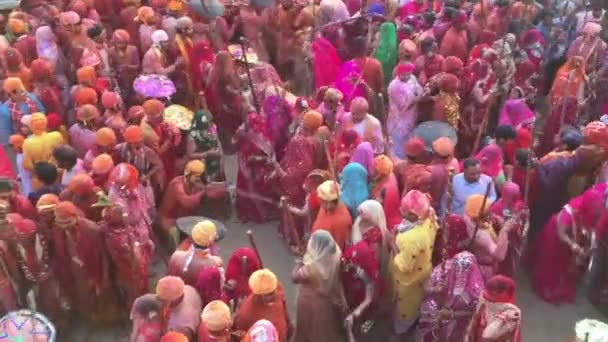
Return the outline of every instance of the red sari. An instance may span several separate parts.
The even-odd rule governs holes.
[[[400,194],[397,179],[394,173],[391,173],[387,176],[382,178],[373,189],[369,198],[380,198],[384,209],[386,219],[387,229],[391,231],[401,222],[401,215],[399,207],[400,205]]]
[[[248,115],[247,121],[248,127],[239,137],[237,143],[238,157],[237,192],[236,203],[237,215],[241,221],[245,222],[252,220],[259,222],[264,222],[270,219],[272,213],[273,207],[272,199],[274,194],[271,186],[268,185],[267,177],[272,171],[272,167],[269,163],[269,159],[274,153],[271,141],[264,130],[265,123],[262,117],[257,114],[253,113]]]
[[[227,264],[225,278],[225,283],[230,284],[235,283],[227,292],[228,299],[236,301],[249,295],[251,292],[248,282],[250,275],[261,268],[257,255],[253,249],[245,247],[241,247],[234,251],[230,257]]]
[[[366,288],[370,282],[374,285],[374,298],[372,303],[363,314],[363,317],[372,312],[382,292],[382,279],[380,275],[380,265],[375,251],[366,240],[362,240],[347,248],[343,255],[342,268],[342,282],[344,287],[346,299],[350,310],[354,309],[364,301],[366,293]]]

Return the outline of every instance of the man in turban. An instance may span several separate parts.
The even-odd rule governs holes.
[[[8,21],[8,28],[15,37],[15,41],[11,44],[15,49],[19,50],[23,57],[24,64],[29,66],[33,60],[37,58],[36,40],[33,35],[28,35],[28,24],[23,20],[15,18],[10,18]]]
[[[397,178],[393,171],[393,161],[385,154],[377,156],[374,160],[374,171],[372,184],[376,184],[371,188],[370,199],[375,199],[381,203],[385,213],[387,228],[392,231],[395,226],[400,222],[401,218],[399,211],[399,207],[400,195]]]
[[[123,115],[123,100],[120,94],[116,92],[110,91],[104,91],[101,97],[101,103],[103,107],[104,111],[102,118],[104,125],[112,129],[117,135],[121,135],[127,125],[127,123]]]
[[[230,309],[227,304],[220,300],[214,300],[207,304],[203,310],[201,317],[201,323],[198,332],[198,342],[229,342],[232,325],[233,322]]]
[[[170,46],[169,38],[166,32],[162,30],[156,30],[151,34],[152,45],[146,50],[140,50],[143,52],[145,51],[142,61],[142,74],[154,74],[168,76],[172,75],[178,67],[180,67],[184,62],[183,58],[180,57],[176,58],[174,64],[169,64],[166,62]],[[142,47],[144,44],[142,41]]]
[[[451,26],[447,31],[441,41],[439,52],[444,56],[454,56],[459,58],[460,60],[464,61],[468,60],[468,39],[466,23],[468,19],[466,13],[462,11],[457,12],[452,20]]]
[[[158,221],[161,228],[168,236],[177,237],[178,235],[177,228],[175,227],[176,221],[179,217],[194,216],[201,205],[201,201],[206,192],[206,188],[202,182],[205,171],[205,164],[199,160],[192,160],[186,164],[184,175],[176,177],[170,181],[164,193],[159,211]]]
[[[354,129],[362,140],[371,143],[375,153],[382,153],[384,150],[384,138],[380,121],[369,113],[369,105],[366,99],[361,97],[353,99],[351,106],[351,112],[345,115],[341,125],[341,130],[345,130]]]
[[[2,132],[0,142],[6,145],[9,136],[16,133],[21,134],[26,134],[22,129],[21,119],[26,116],[39,112],[44,112],[45,109],[39,99],[32,93],[28,93],[21,79],[16,77],[7,77],[3,83],[3,90],[8,96],[8,100],[0,106],[0,132]]]
[[[56,204],[49,231],[51,232],[52,240],[50,254],[54,256],[54,270],[67,297],[71,308],[84,317],[97,321],[110,317],[102,317],[101,312],[110,313],[114,298],[110,284],[110,276],[107,267],[109,261],[106,256],[100,229],[96,223],[84,217],[81,211],[72,202],[64,201]]]
[[[113,43],[109,53],[110,63],[112,69],[116,71],[116,79],[120,88],[122,97],[125,103],[129,104],[133,103],[135,94],[132,88],[133,82],[139,74],[141,58],[138,50],[131,40],[132,35],[128,31],[121,29],[113,31],[111,42]]]
[[[87,103],[78,108],[76,115],[77,121],[69,129],[69,134],[71,143],[78,151],[80,158],[83,158],[88,151],[94,146],[96,138],[96,131],[99,127],[99,123],[98,123],[100,115],[98,110],[95,104]],[[79,92],[90,90],[92,96],[97,96],[94,90],[90,88],[80,89]]]
[[[193,44],[192,40],[193,28],[193,22],[191,18],[187,16],[182,16],[177,19],[176,24],[176,30],[175,39],[172,45],[172,55],[177,56],[181,56],[183,62],[172,76],[177,89],[177,95],[181,98],[175,101],[178,103],[185,103],[194,104],[194,100],[198,96],[200,81],[195,83],[194,77],[195,73],[200,74],[199,70],[200,66],[191,64],[193,56]],[[174,2],[182,3],[178,0]]]
[[[425,148],[425,144],[423,140],[416,137],[412,137],[405,142],[404,148],[406,159],[398,162],[395,167],[395,172],[401,190],[401,194],[404,195],[409,191],[415,189],[425,192],[429,192],[430,182],[430,171],[428,167],[429,155]]]
[[[598,23],[592,22],[586,22],[584,25],[582,34],[578,36],[570,46],[568,50],[568,57],[579,56],[583,58],[585,63],[587,73],[598,70],[606,57],[607,45],[601,38],[599,35],[602,30],[602,26]]]
[[[102,190],[96,186],[92,178],[86,172],[75,176],[69,181],[66,187],[59,196],[62,201],[69,201],[75,205],[81,212],[85,214],[85,217],[97,223],[101,218],[101,209],[96,207],[91,206],[96,203],[98,198],[98,193]]]
[[[275,327],[279,335],[279,341],[288,341],[291,333],[291,324],[282,286],[273,272],[267,269],[262,269],[254,272],[249,279],[249,284],[251,292],[241,303],[236,314],[234,321],[234,330],[246,332],[259,320],[265,319],[271,322]]]
[[[148,292],[148,269],[153,253],[153,244],[151,240],[143,241],[134,231],[129,223],[129,217],[132,213],[126,208],[119,203],[113,203],[111,199],[107,200],[101,195],[100,199],[94,206],[103,208],[103,218],[100,224],[100,228],[103,233],[104,241],[108,251],[109,258],[111,262],[110,266],[115,276],[116,285],[125,292],[124,302],[122,304],[126,309],[130,308],[134,300]]]
[[[214,243],[217,235],[217,229],[214,223],[208,220],[204,220],[196,224],[193,229],[191,234],[192,244],[189,249],[185,251],[181,250],[175,251],[170,258],[168,268],[168,274],[179,276],[188,284],[196,285],[198,280],[198,276],[201,270],[206,267],[222,267],[223,263],[220,257],[211,254],[211,247]]]
[[[392,140],[392,153],[396,155],[400,158],[404,158],[403,144],[417,123],[418,116],[417,103],[423,93],[423,89],[412,74],[415,68],[413,63],[403,63],[398,64],[394,71],[395,77],[390,83],[387,90],[388,94],[389,106],[387,121],[387,132]]]
[[[18,219],[23,219],[19,214],[9,213],[8,202],[0,201],[0,262],[7,267],[0,274],[0,310],[4,313],[18,309],[20,303],[26,292],[20,289],[25,286],[25,280],[20,271],[19,262],[19,257],[13,241],[16,235],[16,229],[15,224]]]
[[[90,174],[96,186],[100,187],[102,190],[107,191],[109,187],[109,177],[110,173],[114,167],[114,162],[112,158],[109,154],[103,153],[94,158],[91,164],[91,169]]]
[[[139,173],[140,181],[144,187],[152,189],[154,197],[158,198],[165,186],[165,171],[161,160],[157,153],[151,148],[144,145],[144,134],[141,126],[128,126],[123,133],[124,143],[119,144],[114,148],[116,161],[118,163],[127,163],[133,165]]]
[[[160,328],[162,332],[174,331],[182,333],[187,337],[189,341],[193,340],[198,330],[201,319],[200,314],[203,308],[201,299],[195,288],[189,285],[184,284],[184,282],[181,278],[174,276],[165,276],[159,280],[156,289],[157,298],[162,302],[163,307],[161,321],[165,325]]]
[[[346,244],[350,237],[351,233],[352,219],[348,209],[340,200],[340,186],[335,181],[329,180],[318,186],[317,190],[317,194],[321,202],[321,208],[312,226],[311,232],[321,229],[326,230],[331,234],[339,247],[343,250],[346,248]]]
[[[33,172],[35,164],[39,162],[50,162],[53,158],[53,151],[55,147],[64,144],[63,138],[59,132],[47,132],[47,120],[45,115],[41,113],[36,113],[31,115],[29,127],[32,133],[32,135],[25,139],[23,147],[23,166],[25,170]]]
[[[115,132],[111,128],[103,127],[98,129],[95,133],[95,137],[94,144],[86,153],[83,159],[83,166],[86,170],[90,172],[92,167],[92,163],[94,159],[98,156],[102,154],[108,154],[112,156],[117,142],[117,138]]]
[[[146,116],[144,121],[141,126],[144,131],[144,142],[150,147],[156,150],[158,154],[162,159],[165,172],[167,179],[172,179],[176,176],[175,172],[177,159],[177,148],[180,144],[182,136],[178,128],[171,123],[165,121],[163,116],[165,108],[164,104],[158,100],[154,99],[150,99],[143,103],[144,112]]]

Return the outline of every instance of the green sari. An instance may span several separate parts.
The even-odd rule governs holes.
[[[380,36],[374,57],[379,60],[382,65],[384,76],[385,88],[391,82],[393,70],[398,62],[398,47],[396,27],[394,23],[390,22],[385,22],[379,27]]]

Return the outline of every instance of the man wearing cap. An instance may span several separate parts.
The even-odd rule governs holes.
[[[32,135],[25,139],[23,147],[23,166],[25,170],[33,171],[34,165],[38,162],[50,162],[53,158],[53,150],[55,147],[64,143],[63,138],[59,132],[47,132],[47,120],[45,115],[41,113],[36,113],[31,115],[31,119],[29,125]]]
[[[312,226],[311,234],[320,229],[327,230],[332,236],[341,250],[344,250],[351,234],[352,219],[348,209],[339,199],[340,191],[339,185],[335,181],[329,180],[318,186],[317,190],[317,194],[321,202],[321,208]]]
[[[265,319],[271,322],[277,330],[281,342],[287,341],[291,332],[291,324],[285,299],[282,287],[274,273],[267,269],[262,269],[254,272],[249,279],[249,285],[252,293],[247,296],[240,305],[234,320],[234,330],[247,332],[251,326],[261,319]]]
[[[192,244],[187,251],[178,250],[174,252],[169,261],[168,268],[168,274],[179,276],[183,278],[186,283],[192,286],[196,286],[198,279],[198,275],[203,268],[213,266],[222,267],[223,263],[220,257],[211,254],[210,248],[215,241],[217,230],[215,224],[207,219],[196,224],[191,232]]]
[[[233,321],[231,315],[231,311],[227,304],[219,300],[214,300],[206,305],[201,315],[201,323],[198,330],[198,342],[227,342],[231,341],[230,336]]]
[[[182,333],[188,338],[188,341],[192,341],[196,335],[200,324],[201,319],[200,314],[203,308],[201,299],[195,288],[189,285],[184,284],[184,282],[181,278],[174,276],[165,276],[159,280],[156,289],[157,298],[162,302],[163,307],[161,321],[162,322],[161,331],[164,333],[171,331]]]
[[[194,216],[200,207],[202,198],[206,193],[205,187],[202,182],[202,178],[206,168],[204,163],[199,160],[192,160],[186,164],[184,175],[176,177],[169,183],[164,193],[159,211],[158,222],[163,231],[177,237],[177,231],[175,225],[178,217]]]

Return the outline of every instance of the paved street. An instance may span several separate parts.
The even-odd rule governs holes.
[[[523,342],[568,342],[572,341],[574,323],[583,318],[596,318],[606,320],[589,303],[581,293],[574,304],[569,305],[555,306],[540,301],[532,292],[525,276],[520,274],[517,279],[518,287],[517,303],[522,310],[523,318]],[[220,242],[221,255],[226,261],[232,251],[239,247],[248,245],[246,230],[251,229],[255,234],[257,243],[261,253],[264,265],[273,270],[284,285],[288,303],[293,317],[296,292],[296,288],[290,281],[290,275],[293,264],[293,257],[277,236],[276,222],[261,225],[255,224],[242,224],[233,218],[226,223],[229,230],[225,239]],[[81,322],[75,322],[68,336],[65,340],[60,337],[60,341],[89,342],[120,342],[127,341],[131,330],[127,326],[102,329],[91,328]],[[165,266],[161,263],[155,267],[157,276],[161,276]],[[234,165],[235,157],[227,159],[227,165]],[[234,174],[228,174],[228,179],[234,180]],[[386,338],[378,338],[373,340],[385,342]],[[227,166],[227,170],[235,170]]]

